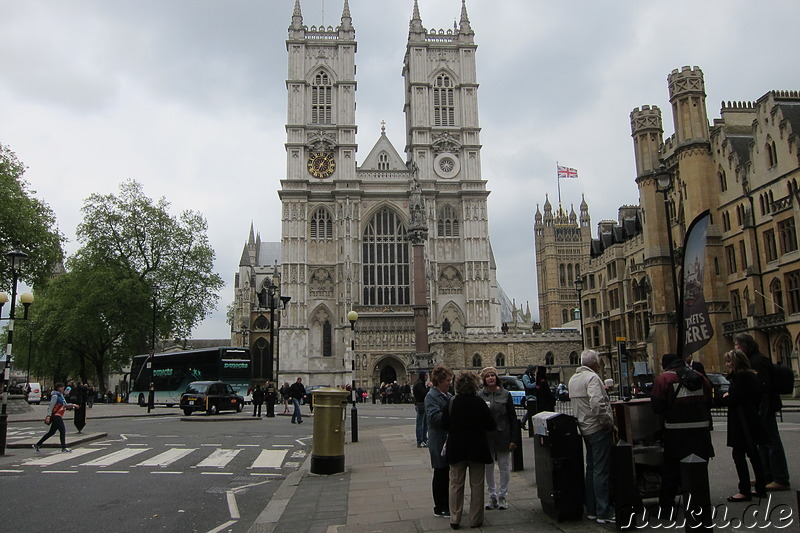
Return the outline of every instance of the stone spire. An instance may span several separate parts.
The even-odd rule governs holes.
[[[352,21],[348,0],[345,0],[344,3],[343,10],[341,18],[341,29],[346,31],[353,30]]]
[[[413,11],[411,20],[409,25],[409,29],[410,33],[424,33],[424,29],[419,11],[418,0],[414,0]]]
[[[292,19],[291,29],[299,30],[303,28],[303,18],[300,5],[300,0],[295,0],[295,4]]]
[[[474,33],[471,27],[467,12],[466,5],[466,0],[462,0],[462,4],[461,11],[459,28],[462,33],[473,34]]]

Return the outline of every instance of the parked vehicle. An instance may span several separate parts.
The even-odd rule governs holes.
[[[506,375],[504,376],[499,376],[502,387],[511,393],[513,403],[516,406],[524,407],[526,404],[526,397],[524,385],[521,379],[515,376]]]
[[[712,386],[713,407],[719,407],[723,406],[723,395],[728,392],[730,383],[723,374],[715,373],[709,373],[707,376]]]
[[[28,393],[27,399],[28,403],[33,404],[39,405],[42,400],[42,391],[40,383],[29,383],[30,389]]]
[[[216,414],[221,411],[229,410],[239,412],[243,411],[244,398],[235,392],[230,384],[219,381],[197,381],[189,384],[186,390],[180,397],[180,407],[186,416],[190,416],[194,411],[203,411],[208,415]]]

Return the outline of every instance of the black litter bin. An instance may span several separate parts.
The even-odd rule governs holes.
[[[534,428],[534,455],[538,493],[544,512],[559,522],[567,520],[579,520],[583,519],[584,495],[583,444],[575,417],[564,414],[544,411],[535,415],[532,421]]]

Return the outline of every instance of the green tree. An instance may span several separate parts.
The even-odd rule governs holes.
[[[42,291],[38,291],[36,303],[31,309],[31,317],[36,325],[33,330],[33,359],[31,363],[35,375],[53,376],[55,380],[63,381],[76,376],[83,382],[93,382],[103,391],[107,390],[106,378],[109,373],[118,372],[130,362],[130,354],[138,351],[143,324],[148,324],[150,295],[148,286],[127,270],[112,264],[95,265],[78,258],[68,260],[68,272],[52,280]],[[15,359],[15,365],[27,365],[30,355],[26,347],[21,346]]]
[[[157,286],[157,326],[159,336],[173,335],[178,338],[187,338],[193,328],[214,309],[219,298],[218,292],[224,284],[222,278],[212,270],[215,254],[208,241],[206,219],[197,212],[185,211],[175,218],[169,214],[169,204],[163,197],[156,203],[144,194],[142,185],[135,181],[127,181],[120,185],[120,195],[90,195],[83,208],[84,221],[77,228],[78,241],[83,245],[77,254],[85,263],[110,267],[149,288]],[[149,350],[148,327],[140,327],[139,353]]]
[[[0,255],[14,248],[26,252],[29,256],[22,273],[22,279],[30,285],[37,288],[49,279],[63,259],[62,242],[63,238],[56,228],[56,218],[50,207],[42,201],[34,197],[35,191],[29,189],[29,185],[23,178],[25,167],[8,147],[0,144],[0,196],[3,202],[3,207],[0,211]],[[9,291],[11,283],[10,263],[3,256],[0,261],[0,288]]]

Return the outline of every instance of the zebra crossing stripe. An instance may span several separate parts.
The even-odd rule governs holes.
[[[98,449],[82,448],[73,450],[72,453],[60,453],[50,454],[43,457],[38,457],[24,461],[23,464],[30,466],[50,466],[62,462],[74,459],[81,456],[98,451]]]
[[[231,449],[226,449],[218,448],[205,459],[196,465],[196,468],[206,468],[210,467],[221,468],[225,467],[241,450]]]
[[[252,465],[251,468],[281,468],[282,464],[288,450],[283,450],[262,450],[257,458]]]
[[[157,455],[156,456],[141,462],[136,465],[138,467],[165,467],[195,451],[198,448],[174,448]]]
[[[94,466],[103,467],[111,465],[129,458],[149,450],[151,448],[126,448],[103,456],[91,461],[82,464],[79,466]]]

